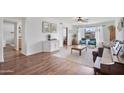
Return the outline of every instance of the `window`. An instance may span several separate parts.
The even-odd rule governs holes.
[[[85,28],[85,38],[92,39],[90,38],[95,38],[95,27],[87,27],[89,28]]]

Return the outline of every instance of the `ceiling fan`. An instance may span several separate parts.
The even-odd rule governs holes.
[[[88,22],[88,19],[86,18],[81,17],[77,17],[77,22]]]

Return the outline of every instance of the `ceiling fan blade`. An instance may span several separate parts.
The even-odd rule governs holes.
[[[87,19],[80,17],[76,17],[78,18],[77,21],[80,22],[88,22],[88,19]]]

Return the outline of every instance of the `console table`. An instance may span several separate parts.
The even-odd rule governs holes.
[[[59,41],[57,40],[46,40],[48,41],[43,41],[42,43],[43,47],[42,45],[43,49],[43,52],[53,52],[59,50]]]

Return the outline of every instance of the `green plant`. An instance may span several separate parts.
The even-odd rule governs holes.
[[[78,36],[75,34],[74,33],[73,38],[76,38]]]

